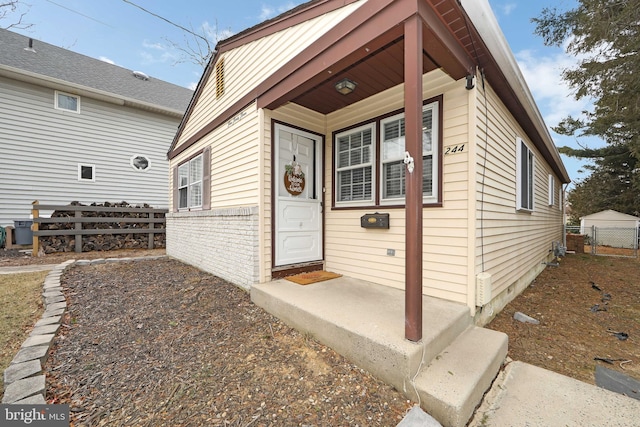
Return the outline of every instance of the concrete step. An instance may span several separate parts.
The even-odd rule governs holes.
[[[318,340],[411,398],[418,399],[411,381],[420,367],[426,365],[453,342],[472,323],[468,308],[463,305],[423,296],[423,338],[421,343],[414,343],[404,339],[404,291],[347,277],[334,279],[306,286],[302,286],[283,279],[252,286],[251,299],[256,304],[296,329],[312,335]]]
[[[415,385],[419,395],[422,408],[446,427],[460,427],[465,426],[482,399],[484,394],[490,387],[506,357],[507,351],[508,337],[503,333],[474,326],[470,326],[461,334],[424,369],[416,376]]]

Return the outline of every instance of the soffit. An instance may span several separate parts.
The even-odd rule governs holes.
[[[289,101],[326,115],[398,85],[404,83],[404,49],[403,28],[401,20],[393,28],[382,34],[374,27],[362,28],[361,32],[369,31],[370,42],[360,46],[354,46],[353,52],[348,52],[340,61],[329,64],[326,68],[314,71],[314,75],[308,75],[306,79],[299,79],[294,91],[290,85],[282,85],[283,94],[274,96],[275,99],[264,104],[266,108],[274,109]],[[423,72],[427,73],[440,67],[455,80],[474,73],[474,57],[484,53],[467,28],[465,18],[454,0],[436,1],[421,2],[421,13],[425,18],[423,28]],[[335,90],[335,84],[344,78],[348,78],[357,84],[356,90],[349,95],[342,95]],[[391,16],[402,16],[401,6],[389,5],[385,13]],[[299,62],[308,63],[316,59],[311,51],[301,53],[310,55]],[[285,72],[290,72],[290,68],[284,67]],[[288,79],[284,76],[281,81]]]

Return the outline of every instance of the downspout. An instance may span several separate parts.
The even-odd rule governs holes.
[[[405,267],[405,338],[416,343],[422,339],[422,243],[423,239],[422,214],[423,195],[422,190],[422,174],[423,170],[422,147],[422,72],[423,68],[422,21],[417,14],[404,21],[404,98],[405,120],[405,193],[406,197],[405,202],[405,248],[406,252]]]
[[[568,183],[563,186],[561,204],[562,202],[562,213],[563,231],[562,229],[563,237],[563,246],[566,250],[567,247],[566,234],[566,226],[567,222],[566,211],[566,193],[569,183]]]

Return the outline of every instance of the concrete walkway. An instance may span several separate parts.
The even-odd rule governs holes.
[[[489,426],[493,427],[564,426],[579,427],[640,426],[640,401],[528,364],[516,361],[508,364],[498,377],[469,425],[471,427]]]
[[[35,272],[46,271],[50,271],[56,268],[57,264],[43,264],[41,265],[34,265],[12,266],[4,266],[4,267],[0,265],[0,274],[14,274]]]
[[[445,426],[464,427],[500,369],[507,352],[507,336],[503,333],[474,326],[468,309],[465,305],[423,296],[423,340],[417,343],[404,339],[404,291],[348,277],[334,279],[305,286],[298,285],[284,279],[252,286],[251,291],[252,301],[299,331],[310,334],[363,369],[395,388],[413,401],[418,402],[423,409]]]
[[[506,352],[502,347],[501,337],[485,329],[469,326],[468,310],[465,306],[427,297],[423,298],[423,346],[404,339],[404,291],[346,277],[303,286],[282,280],[256,285],[250,290],[253,301],[295,328],[311,335],[414,400],[436,420],[414,411],[399,425],[403,427],[446,426],[465,426],[470,418],[469,426],[510,427],[579,427],[640,426],[640,401],[540,368],[520,362],[509,362],[499,373],[495,366],[496,359],[499,365],[505,361]],[[488,383],[479,377],[482,372],[492,373]]]

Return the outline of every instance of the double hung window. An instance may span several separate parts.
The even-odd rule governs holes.
[[[555,179],[554,175],[550,174],[549,173],[548,182],[548,194],[549,198],[548,202],[549,206],[554,206],[556,202],[556,190]]]
[[[371,204],[373,200],[374,173],[375,131],[373,123],[359,128],[350,130],[336,136],[336,199],[337,203],[348,202],[352,204]]]
[[[535,158],[533,153],[521,138],[516,138],[517,150],[517,163],[516,167],[517,181],[516,195],[517,201],[517,210],[534,211],[534,182]]]
[[[203,196],[203,155],[201,154],[188,161],[178,167],[178,208],[196,208],[202,206]]]
[[[390,205],[402,205],[405,201],[405,113],[399,113],[337,134],[334,139],[335,167],[335,203],[336,207]],[[423,105],[422,124],[423,194],[423,203],[438,203],[439,155],[438,151],[439,101]]]
[[[404,113],[386,119],[381,122],[381,197],[382,203],[403,203],[405,195],[405,174],[406,168],[404,163],[405,143],[405,122]],[[437,113],[436,104],[429,104],[423,108],[422,123],[422,147],[423,169],[423,198],[426,203],[432,198],[434,202],[434,182],[437,178],[434,161],[437,148],[434,143],[437,127],[435,117]]]

